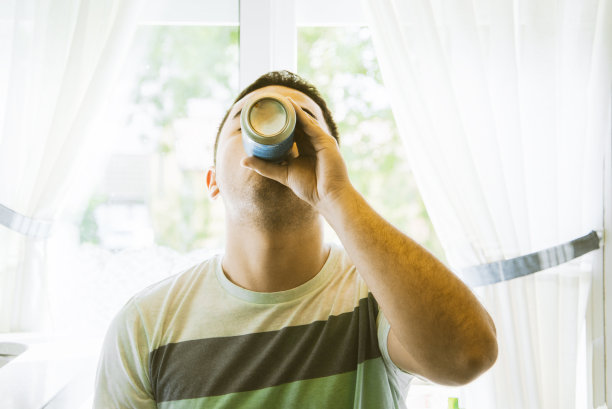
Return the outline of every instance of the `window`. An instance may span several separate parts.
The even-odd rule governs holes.
[[[115,313],[137,291],[176,272],[191,260],[222,247],[223,224],[222,203],[208,200],[204,170],[213,163],[213,146],[219,122],[238,92],[238,27],[225,25],[142,25],[138,29],[130,54],[105,116],[108,126],[107,155],[92,166],[92,171],[78,182],[64,215],[61,232],[51,239],[50,268],[53,320],[57,330],[103,335]]]
[[[208,200],[202,172],[212,163],[212,148],[218,124],[238,91],[238,27],[198,26],[143,26],[138,33],[144,47],[143,64],[136,72],[127,112],[124,136],[116,143],[101,180],[90,200],[87,211],[80,223],[80,242],[93,242],[111,250],[158,244],[183,252],[207,246],[218,247],[221,228],[219,210]]]

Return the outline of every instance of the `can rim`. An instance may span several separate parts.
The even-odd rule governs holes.
[[[295,125],[296,121],[295,111],[293,107],[286,97],[277,93],[269,92],[258,95],[249,100],[242,109],[241,118],[241,126],[243,131],[247,132],[249,137],[258,143],[268,145],[278,144],[288,137],[288,133],[292,131]],[[258,102],[265,99],[271,99],[279,102],[285,111],[286,117],[284,126],[280,131],[272,135],[264,135],[256,131],[250,121],[250,112],[252,107]]]
[[[264,97],[262,98],[257,98],[253,103],[249,105],[247,115],[247,119],[249,123],[250,128],[256,133],[261,136],[269,138],[270,137],[274,137],[279,134],[285,131],[288,125],[289,121],[289,114],[283,103],[276,98],[268,97]],[[265,100],[268,100],[276,102],[281,106],[285,115],[285,120],[282,128],[277,132],[273,134],[263,134],[257,130],[251,121],[251,117],[250,113],[251,113],[253,107],[258,103]]]

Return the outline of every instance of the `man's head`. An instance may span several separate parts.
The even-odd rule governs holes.
[[[298,75],[285,70],[283,71],[275,71],[269,72],[261,76],[254,82],[248,86],[237,96],[232,105],[228,110],[225,115],[219,126],[214,145],[214,163],[216,166],[217,150],[219,137],[233,106],[247,95],[259,89],[269,86],[282,86],[294,89],[301,92],[306,95],[320,107],[324,120],[330,134],[340,143],[337,126],[329,109],[325,101],[320,94],[316,87]]]
[[[338,139],[337,129],[329,109],[315,87],[296,75],[286,71],[267,73],[242,91],[224,117],[218,132],[215,143],[215,165],[207,171],[206,180],[211,198],[222,197],[226,210],[227,221],[236,225],[252,225],[262,229],[273,231],[290,228],[299,229],[318,218],[318,213],[308,204],[297,197],[291,189],[271,179],[266,178],[251,170],[240,165],[241,160],[247,156],[243,146],[240,125],[240,111],[250,97],[267,92],[274,92],[293,99],[302,109],[315,118],[328,133]],[[299,124],[295,129],[296,139],[306,137]],[[298,155],[295,144],[292,155]]]

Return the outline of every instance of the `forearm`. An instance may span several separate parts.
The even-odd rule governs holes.
[[[434,373],[439,368],[456,368],[468,366],[488,357],[479,356],[491,350],[491,343],[495,343],[495,327],[489,315],[465,284],[428,251],[390,224],[373,210],[359,193],[350,186],[338,197],[322,206],[320,211],[337,234],[360,274],[372,292],[389,321],[393,332],[402,346],[426,368]]]

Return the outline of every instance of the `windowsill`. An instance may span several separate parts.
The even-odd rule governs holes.
[[[36,333],[9,333],[0,335],[0,343],[5,342],[23,344],[27,349],[10,361],[0,369],[0,407],[17,407],[26,409],[74,407],[78,409],[89,403],[93,395],[96,366],[102,340],[94,338],[85,339]]]

